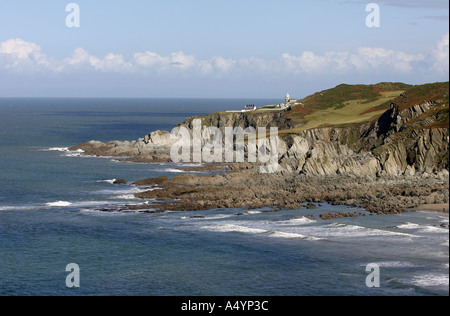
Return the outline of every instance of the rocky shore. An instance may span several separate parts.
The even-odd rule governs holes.
[[[249,164],[234,164],[229,166],[229,172],[210,176],[202,176],[190,174],[183,174],[171,179],[163,177],[138,181],[133,184],[149,189],[144,192],[136,194],[138,198],[155,201],[150,204],[145,204],[127,209],[149,210],[151,212],[174,211],[191,211],[226,208],[235,208],[252,209],[269,208],[274,211],[284,209],[315,208],[313,203],[329,203],[335,205],[359,206],[372,214],[383,215],[398,214],[412,209],[424,204],[448,204],[449,198],[449,184],[446,173],[427,177],[406,177],[385,178],[374,180],[353,176],[331,176],[315,177],[300,175],[294,175],[260,174],[256,168]],[[325,220],[342,217],[354,217],[367,214],[347,213],[339,214],[324,214],[320,217]]]

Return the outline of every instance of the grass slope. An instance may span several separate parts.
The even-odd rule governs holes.
[[[284,119],[288,120],[292,125],[301,125],[295,128],[283,129],[279,133],[298,133],[305,130],[323,126],[335,126],[349,124],[359,123],[376,119],[386,110],[385,106],[397,98],[412,86],[401,83],[380,83],[375,85],[340,85],[335,88],[316,93],[302,100],[303,104],[293,107],[292,111],[286,113]]]

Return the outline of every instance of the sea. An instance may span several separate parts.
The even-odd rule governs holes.
[[[187,117],[219,111],[240,109],[247,104],[263,105],[279,103],[278,99],[206,99],[0,98],[0,296],[325,296],[449,296],[449,229],[441,226],[450,223],[448,214],[423,211],[416,211],[390,216],[365,216],[324,221],[319,218],[319,214],[334,212],[365,212],[354,207],[318,204],[315,210],[299,209],[268,212],[272,209],[217,209],[193,212],[170,212],[151,214],[134,211],[120,211],[123,206],[155,202],[135,199],[134,194],[144,189],[129,184],[137,180],[161,176],[174,177],[183,173],[181,164],[169,163],[142,164],[117,161],[114,157],[86,157],[67,148],[88,141],[136,140],[155,130],[170,130]],[[115,179],[126,179],[128,184],[113,184]]]

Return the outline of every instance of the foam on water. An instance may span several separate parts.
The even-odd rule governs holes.
[[[0,211],[26,211],[35,210],[40,207],[36,206],[38,205],[24,205],[20,206],[0,206]]]
[[[67,147],[53,147],[49,148],[39,150],[41,151],[51,151],[68,152],[69,150],[69,148]]]
[[[82,155],[85,151],[81,149],[80,149],[73,151],[69,150],[69,148],[67,147],[53,147],[49,148],[39,150],[41,151],[53,151],[65,153],[61,156],[70,157],[81,157]]]
[[[95,182],[101,183],[105,183],[114,184],[115,181],[117,181],[117,179],[108,179],[104,180],[99,180]]]
[[[201,226],[200,229],[215,232],[226,233],[230,233],[232,232],[237,233],[241,233],[253,235],[259,235],[262,237],[283,238],[286,239],[294,239],[315,240],[313,241],[322,240],[326,240],[322,238],[317,238],[312,236],[308,236],[301,234],[289,232],[269,230],[262,228],[248,227],[248,226],[233,224],[214,224],[216,225]]]
[[[288,225],[286,226],[295,225],[303,225],[310,224],[318,222],[317,221],[304,217],[300,217],[302,218],[295,218],[288,220],[277,223],[280,225]]]
[[[398,228],[401,229],[417,229],[421,227],[419,224],[413,223],[404,223],[406,224],[399,225]]]
[[[431,288],[435,287],[440,288],[444,288],[448,290],[449,286],[449,275],[447,274],[435,273],[428,273],[420,275],[414,277],[412,281],[412,284],[422,287],[427,288]]]
[[[134,194],[122,194],[124,195],[120,195],[113,197],[113,199],[124,200],[135,200],[139,198],[136,198]]]
[[[46,206],[51,207],[65,207],[72,206],[72,203],[71,202],[63,201],[59,201],[55,202],[50,202],[46,203]]]
[[[411,268],[420,267],[410,262],[404,261],[385,261],[383,262],[379,262],[377,263],[380,267],[385,268]]]

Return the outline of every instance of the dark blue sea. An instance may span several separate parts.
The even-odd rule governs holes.
[[[178,164],[143,164],[119,162],[112,158],[80,157],[79,153],[69,152],[67,148],[87,141],[136,140],[157,129],[170,130],[187,117],[224,110],[240,109],[247,104],[264,105],[278,103],[283,100],[203,99],[1,99],[0,104],[0,295],[60,295],[231,296],[394,295],[449,295],[449,231],[440,224],[448,224],[448,214],[420,211],[391,216],[373,216],[327,221],[305,218],[312,211],[303,209],[275,212],[260,210],[225,209],[193,212],[169,212],[158,214],[148,214],[136,212],[102,212],[105,208],[114,210],[126,205],[148,202],[135,199],[133,194],[141,190],[131,185],[113,185],[114,179],[137,180],[165,175],[173,177],[181,173]],[[76,263],[80,269],[80,287],[71,289],[66,286],[66,265]],[[379,266],[380,286],[370,288],[365,284],[370,272],[366,270],[367,265],[373,263]],[[321,204],[315,212],[356,211],[350,207]]]

